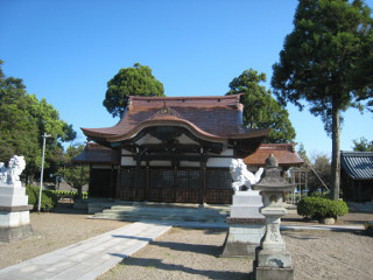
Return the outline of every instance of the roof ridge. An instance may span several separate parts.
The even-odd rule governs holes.
[[[365,156],[363,155],[367,156],[370,155],[368,156],[372,155],[373,157],[373,152],[367,151],[368,152],[358,151],[341,151],[341,154],[348,155],[348,154],[351,155],[356,155]]]
[[[147,99],[154,100],[168,100],[166,99],[173,100],[180,100],[187,99],[191,100],[196,99],[233,99],[238,98],[242,95],[238,94],[234,94],[236,95],[230,95],[224,96],[226,95],[220,96],[181,96],[173,97],[149,96],[129,96],[130,99],[135,100],[133,99],[144,100],[149,100]]]

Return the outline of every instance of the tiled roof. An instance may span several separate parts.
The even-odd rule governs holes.
[[[249,165],[260,166],[264,166],[266,160],[270,154],[274,155],[278,161],[280,165],[285,166],[301,166],[304,162],[300,156],[296,153],[294,148],[295,144],[291,143],[292,144],[261,144],[257,150],[252,154],[248,156],[243,159],[245,164]]]
[[[118,151],[99,145],[95,143],[88,143],[85,148],[83,152],[73,159],[73,162],[77,164],[85,164],[89,163],[94,164],[118,164],[119,162],[119,155]]]
[[[130,139],[142,129],[150,126],[159,125],[181,126],[187,128],[201,138],[205,137],[207,140],[238,139],[254,137],[265,137],[269,132],[269,130],[253,130],[242,128],[242,114],[243,106],[239,102],[240,95],[230,95],[232,96],[198,97],[140,97],[130,96],[128,103],[128,109],[124,116],[118,124],[112,127],[91,129],[86,128],[82,128],[85,135],[95,140],[105,140],[109,142],[121,141],[126,139]]]
[[[354,179],[362,180],[366,180],[373,179],[373,152],[345,152],[341,151],[341,166],[350,177]]]

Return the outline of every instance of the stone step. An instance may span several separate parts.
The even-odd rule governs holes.
[[[151,206],[122,205],[114,205],[109,209],[105,209],[104,211],[95,213],[93,218],[109,219],[133,221],[146,220],[175,221],[202,222],[224,222],[226,217],[226,211],[221,209],[187,208],[189,207],[158,207],[153,205]]]
[[[113,219],[118,220],[136,221],[143,220],[160,220],[164,221],[169,220],[173,220],[178,221],[176,220],[187,221],[210,222],[223,222],[225,221],[225,217],[209,217],[203,216],[197,217],[199,216],[176,215],[178,216],[173,215],[159,216],[161,215],[140,214],[142,215],[136,214],[137,215],[132,214],[128,214],[122,213],[121,214],[115,213],[98,213],[93,216],[95,218]]]

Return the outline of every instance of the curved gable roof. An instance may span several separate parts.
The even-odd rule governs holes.
[[[144,128],[152,126],[159,126],[168,125],[185,127],[195,135],[200,138],[212,141],[220,141],[228,139],[237,139],[257,137],[265,137],[269,132],[269,130],[249,130],[242,127],[242,114],[243,106],[239,102],[240,95],[230,95],[232,96],[206,97],[138,97],[132,96],[129,98],[127,111],[118,124],[112,127],[91,129],[89,128],[82,128],[85,135],[95,140],[104,140],[110,142],[115,142],[130,139]]]

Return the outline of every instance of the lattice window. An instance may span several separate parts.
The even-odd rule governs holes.
[[[177,185],[176,183],[177,188],[182,189],[198,189],[200,186],[200,171],[198,170],[177,170],[176,177],[177,175]]]
[[[172,169],[152,169],[148,171],[150,172],[149,176],[149,186],[152,188],[170,188],[174,187],[175,184],[174,179],[174,170]]]
[[[228,169],[225,169],[221,168],[219,169],[208,169],[206,170],[207,182],[207,189],[231,189],[232,179]]]
[[[136,170],[135,168],[132,168],[128,169],[122,169],[121,172],[121,187],[128,188],[134,188],[135,186],[135,178]],[[146,173],[147,172],[143,169],[140,170],[139,179],[139,186],[141,187],[145,186]]]
[[[135,169],[131,168],[132,169],[123,169],[121,170],[120,179],[121,179],[120,183],[121,187],[128,188],[134,188],[134,179]]]

